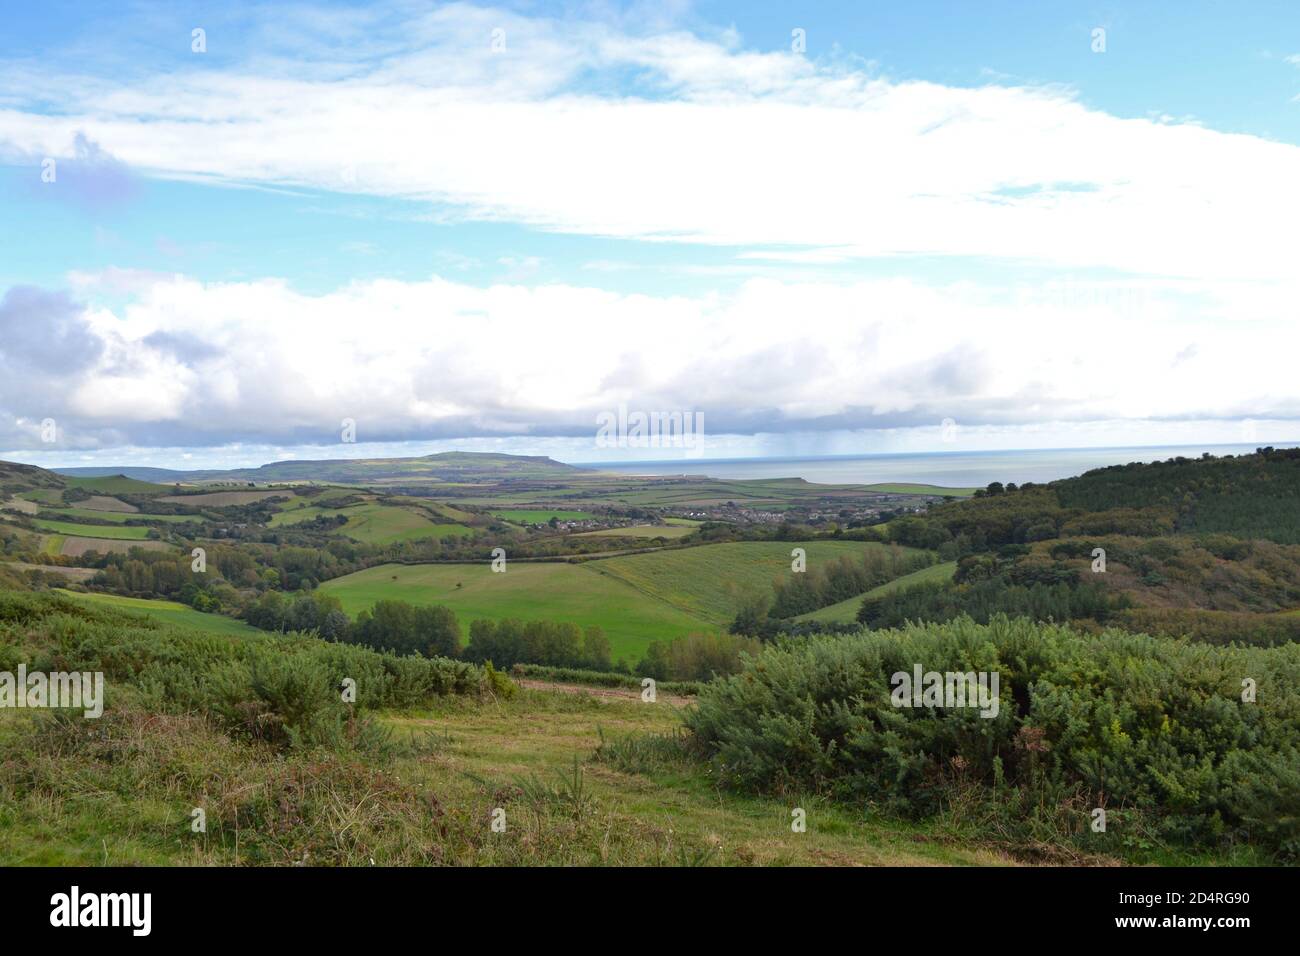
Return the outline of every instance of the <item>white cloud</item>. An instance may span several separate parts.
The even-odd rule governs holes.
[[[1085,107],[1060,88],[990,86],[974,89],[886,79],[868,70],[788,54],[747,52],[732,37],[703,38],[680,32],[638,36],[607,25],[561,22],[455,4],[412,20],[400,46],[373,62],[323,69],[282,57],[220,72],[199,69],[126,81],[53,75],[40,78],[41,100],[63,104],[57,116],[15,106],[0,111],[0,139],[11,156],[69,155],[79,132],[131,167],[158,175],[316,188],[403,198],[447,206],[462,216],[593,235],[783,248],[784,255],[847,257],[925,255],[1006,257],[1073,268],[1108,267],[1147,274],[1230,279],[1280,279],[1293,272],[1292,224],[1300,218],[1297,147],[1185,124],[1119,118]],[[0,102],[22,102],[24,75],[0,77]],[[493,55],[487,37],[496,25],[507,30],[507,51]]]
[[[208,285],[180,276],[134,282],[126,307],[84,309],[77,320],[85,345],[73,388],[34,388],[23,378],[0,379],[0,406],[14,417],[59,419],[70,444],[205,445],[241,441],[288,443],[328,440],[344,417],[356,419],[361,440],[397,441],[462,435],[593,435],[596,413],[626,404],[633,409],[702,411],[713,434],[932,426],[948,416],[967,426],[1015,427],[1050,421],[1300,418],[1300,388],[1292,372],[1300,334],[1282,302],[1297,301],[1296,285],[1279,286],[1272,296],[1245,295],[1188,308],[1182,286],[1154,282],[1135,287],[1051,283],[1009,290],[959,283],[935,287],[900,278],[833,284],[752,279],[730,294],[647,296],[558,284],[478,288],[435,277],[423,282],[356,282],[325,295],[305,295],[276,280]],[[63,299],[28,296],[30,323],[38,307],[68,309]]]
[[[1084,106],[1066,89],[1030,85],[965,88],[891,80],[869,65],[746,50],[734,34],[643,33],[626,22],[575,23],[453,4],[387,24],[368,12],[335,12],[299,36],[286,29],[238,66],[141,75],[0,72],[0,156],[69,156],[91,144],[138,174],[404,198],[429,205],[429,216],[502,220],[584,235],[736,245],[735,262],[663,256],[673,272],[735,279],[734,292],[643,295],[537,281],[546,261],[506,250],[437,253],[437,267],[451,273],[496,264],[503,279],[487,289],[445,280],[356,282],[324,295],[304,295],[283,279],[205,285],[187,276],[123,269],[69,273],[69,288],[92,306],[36,289],[6,299],[0,318],[16,331],[0,354],[0,411],[29,425],[0,434],[0,445],[34,442],[29,422],[56,415],[74,446],[326,442],[344,417],[356,418],[362,439],[587,435],[597,412],[618,407],[703,410],[711,432],[787,434],[929,426],[948,417],[993,436],[1040,423],[1153,422],[1300,418],[1293,224],[1300,220],[1297,147],[1174,121],[1118,118]],[[1007,260],[1038,280],[1018,286],[896,278],[820,282],[812,269],[886,256],[906,276],[915,255]],[[652,267],[593,257],[584,268],[608,272]],[[506,29],[506,51],[491,53],[493,28]],[[1090,270],[1124,277],[1080,283]]]

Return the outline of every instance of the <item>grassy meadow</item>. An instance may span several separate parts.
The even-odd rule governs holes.
[[[546,524],[553,518],[560,521],[577,521],[594,519],[595,515],[589,512],[572,510],[536,509],[501,509],[490,512],[495,516],[507,521],[522,524]]]
[[[446,605],[456,613],[466,633],[470,622],[476,618],[571,621],[582,626],[599,625],[609,637],[614,658],[639,659],[651,640],[670,638],[710,628],[709,622],[654,599],[622,581],[591,572],[589,565],[552,562],[508,562],[505,573],[493,572],[488,561],[467,564],[383,565],[322,583],[320,592],[338,597],[345,611],[352,617],[382,599],[396,599],[419,605]]]
[[[809,570],[820,561],[829,561],[887,547],[881,544],[846,541],[814,541],[810,542],[738,542],[623,556],[587,563],[584,567],[599,575],[612,578],[625,583],[647,596],[707,622],[715,629],[724,628],[731,621],[746,599],[758,595],[771,595],[773,578],[791,576],[792,550],[797,547],[805,548]]]
[[[277,512],[269,522],[271,527],[284,527],[312,520],[320,516],[331,517],[341,515],[348,519],[341,529],[341,534],[367,544],[388,544],[425,538],[438,538],[469,533],[469,529],[460,524],[433,521],[428,510],[418,506],[399,506],[382,504],[377,502],[368,502],[340,508],[327,508],[311,505],[304,505]]]
[[[132,598],[103,593],[87,592],[59,591],[68,599],[86,603],[90,606],[135,612],[164,624],[216,634],[257,635],[263,632],[241,621],[215,613],[203,613],[181,603],[163,600]]]
[[[147,538],[150,528],[142,526],[87,525],[70,522],[33,518],[32,523],[42,530],[62,535],[121,540],[143,540]]]
[[[339,598],[345,611],[353,617],[380,599],[396,599],[422,605],[444,604],[457,613],[464,631],[475,618],[571,621],[582,626],[599,625],[610,638],[614,659],[639,660],[649,643],[695,632],[724,630],[747,597],[770,593],[773,578],[791,574],[791,549],[805,547],[809,565],[886,546],[860,542],[818,541],[801,543],[767,542],[729,543],[637,554],[573,563],[508,561],[505,573],[492,572],[490,562],[379,566],[324,582],[321,591]]]
[[[120,494],[160,494],[170,490],[168,486],[155,484],[118,475],[119,476],[87,477],[64,476],[64,480],[67,487],[93,492],[108,496]]]

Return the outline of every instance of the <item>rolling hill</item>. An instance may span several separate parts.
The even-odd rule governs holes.
[[[322,583],[319,591],[339,598],[346,612],[354,616],[383,599],[395,599],[421,605],[445,605],[457,613],[463,632],[475,618],[570,621],[584,627],[598,624],[610,639],[613,656],[634,660],[641,656],[650,642],[710,629],[710,622],[644,594],[622,580],[592,572],[584,565],[554,562],[512,562],[504,573],[493,572],[488,561],[467,564],[382,565]]]
[[[402,482],[487,483],[511,480],[557,479],[590,472],[540,456],[521,456],[493,453],[443,452],[421,457],[367,459],[289,460],[269,463],[255,468],[181,471],[125,468],[60,469],[62,474],[77,477],[103,477],[106,473],[148,476],[148,480],[178,482],[310,482],[368,484]]]

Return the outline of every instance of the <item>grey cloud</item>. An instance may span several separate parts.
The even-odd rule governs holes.
[[[142,340],[145,345],[171,355],[183,363],[188,364],[219,357],[222,353],[220,349],[194,335],[182,332],[156,331],[147,336]]]
[[[95,363],[102,356],[103,344],[84,326],[81,307],[64,292],[49,292],[33,286],[15,286],[10,288],[0,303],[0,361],[12,375],[24,375],[34,370],[65,375],[74,374]]]

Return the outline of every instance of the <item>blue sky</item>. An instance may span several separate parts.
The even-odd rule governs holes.
[[[1282,358],[1296,342],[1295,281],[1286,250],[1300,202],[1300,13],[1289,3],[1076,3],[574,4],[52,4],[15,6],[0,37],[0,366],[0,451],[29,461],[242,464],[316,448],[335,455],[480,446],[592,461],[593,416],[614,408],[703,411],[713,455],[929,450],[956,441],[978,448],[1295,439],[1300,396]],[[359,445],[334,447],[343,417],[361,423]],[[792,52],[793,29],[804,30],[806,50]]]

